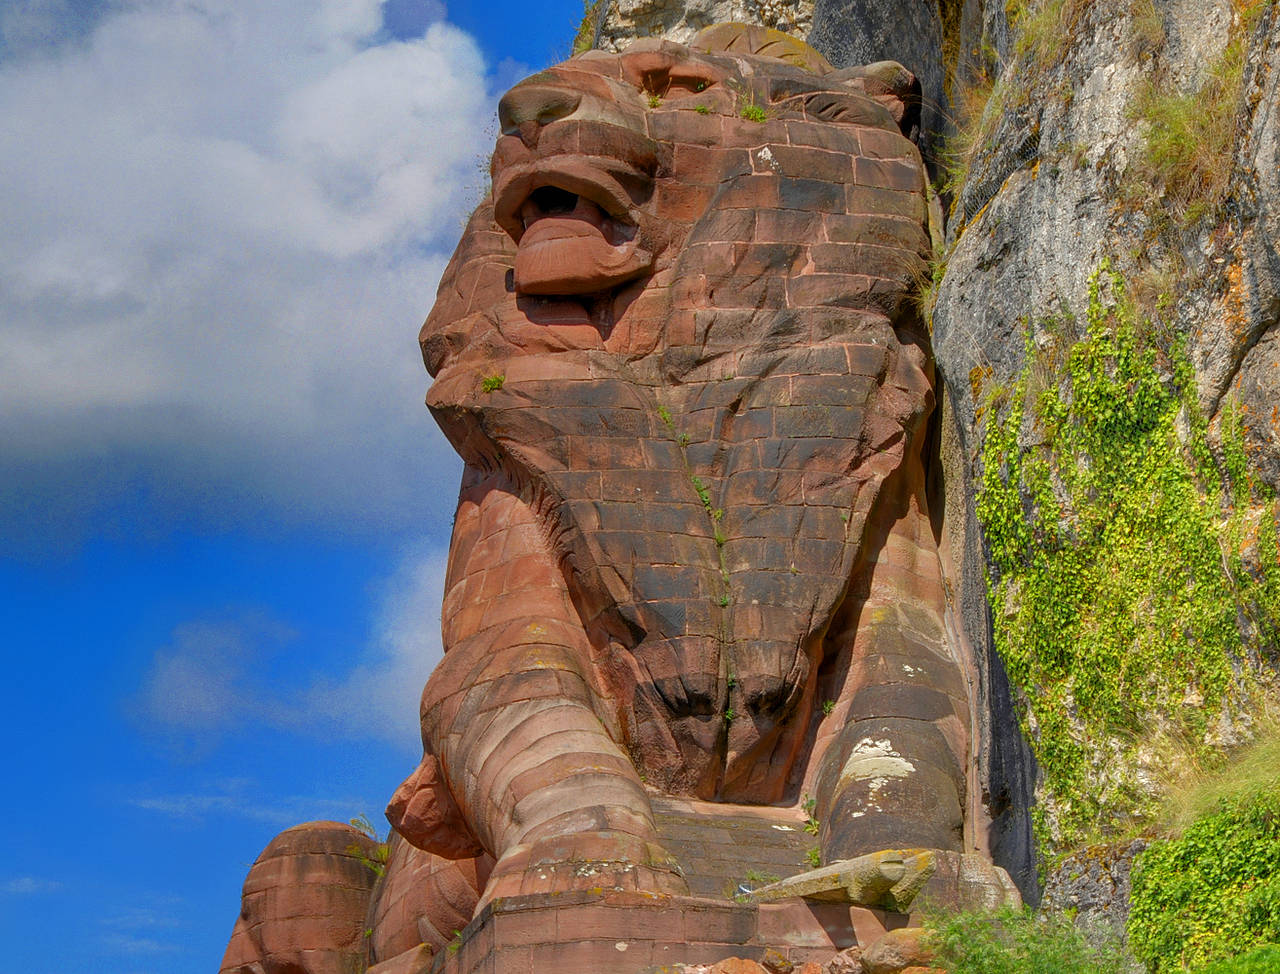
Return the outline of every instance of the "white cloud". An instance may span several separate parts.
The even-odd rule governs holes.
[[[368,807],[368,803],[359,797],[325,797],[313,795],[297,795],[267,798],[250,781],[239,779],[214,783],[202,791],[130,797],[127,803],[141,809],[168,817],[200,823],[212,815],[262,822],[277,826],[287,826],[328,816],[340,821],[347,821],[355,810]]]
[[[0,891],[7,894],[18,895],[28,895],[54,892],[61,888],[62,884],[56,881],[28,876],[23,876],[6,881],[0,885]]]
[[[132,955],[148,955],[174,952],[179,949],[177,945],[162,942],[151,938],[125,934],[111,934],[101,938],[102,945],[109,951]]]
[[[409,552],[377,596],[372,638],[347,672],[335,676],[305,672],[295,657],[284,670],[300,676],[301,683],[287,685],[271,681],[267,675],[275,658],[290,653],[294,635],[287,627],[262,615],[194,621],[176,627],[168,644],[157,651],[132,708],[145,726],[190,749],[203,750],[234,729],[265,726],[325,737],[377,738],[395,744],[410,755],[419,748],[418,703],[423,685],[442,655],[440,618],[447,554],[442,548]],[[228,809],[229,797],[182,796],[181,807],[196,810]],[[179,814],[179,805],[154,808]]]
[[[440,617],[447,557],[445,550],[431,550],[407,556],[398,572],[386,586],[377,619],[375,641],[365,659],[337,681],[318,680],[307,692],[301,710],[309,724],[320,721],[348,734],[366,735],[371,733],[413,751],[420,746],[419,701],[425,681],[442,657]]]
[[[263,5],[214,0],[135,0],[111,8],[87,37],[0,62],[0,381],[1,518],[93,516],[112,495],[144,485],[161,502],[215,516],[329,516],[344,524],[413,518],[456,485],[456,464],[420,402],[427,382],[414,341],[476,182],[475,161],[491,143],[485,66],[471,37],[438,20],[410,41],[385,41],[379,0],[283,0]],[[49,33],[59,4],[28,2],[10,21],[5,40]]]

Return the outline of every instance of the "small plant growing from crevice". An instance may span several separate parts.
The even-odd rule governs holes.
[[[655,93],[652,93],[647,96],[647,101],[649,108],[653,109],[661,106],[663,100],[661,96]]]
[[[816,798],[807,794],[803,798],[801,808],[807,818],[803,828],[806,833],[817,836],[820,829],[820,821],[815,817],[816,807]]]
[[[737,713],[733,707],[729,707],[724,712],[724,719],[726,723],[730,723],[737,718]]]
[[[390,834],[384,840],[366,814],[362,814],[350,820],[350,825],[374,841],[376,844],[371,854],[365,851],[364,847],[356,843],[349,845],[346,850],[348,854],[356,858],[380,878],[385,874],[390,855]]]
[[[710,112],[710,107],[704,104],[696,105],[694,110],[699,114],[704,115],[708,115]]]
[[[822,712],[824,716],[828,716],[835,710],[835,701],[827,699],[822,703]]]
[[[740,115],[743,119],[757,123],[762,123],[766,121],[768,116],[766,109],[761,106],[753,104],[747,104],[740,110]]]
[[[455,929],[453,932],[453,940],[447,945],[447,949],[450,954],[456,954],[460,949],[462,945],[462,936],[461,931]]]
[[[808,864],[813,870],[822,867],[820,849],[816,846],[807,850],[805,857]]]
[[[481,384],[482,391],[486,393],[491,393],[496,391],[502,389],[505,382],[505,375],[501,374],[494,374],[483,378]]]

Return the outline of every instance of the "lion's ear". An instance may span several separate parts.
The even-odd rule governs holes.
[[[837,81],[863,93],[888,109],[904,134],[913,141],[917,140],[919,134],[921,113],[921,85],[914,74],[896,61],[882,61],[868,65],[854,66],[826,75],[826,82]]]

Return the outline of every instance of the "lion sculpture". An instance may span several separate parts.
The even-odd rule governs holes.
[[[617,55],[590,51],[523,81],[502,98],[490,196],[473,214],[421,334],[432,413],[466,463],[448,564],[443,616],[444,657],[421,696],[422,761],[387,809],[399,839],[371,911],[371,960],[446,942],[486,901],[510,895],[604,887],[681,894],[687,886],[655,830],[651,791],[732,803],[795,804],[812,795],[823,863],[902,846],[965,851],[972,736],[968,671],[944,632],[944,590],[923,462],[935,386],[928,336],[912,299],[929,244],[924,168],[912,139],[920,110],[915,78],[895,63],[837,71],[808,47],[774,31],[721,24],[685,46],[649,39]]]

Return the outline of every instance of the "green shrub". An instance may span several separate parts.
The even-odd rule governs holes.
[[[929,942],[936,955],[936,963],[952,974],[1124,974],[1126,967],[1122,950],[1114,941],[1093,947],[1066,917],[1039,917],[1030,911],[1007,908],[997,912],[977,912],[926,921],[931,930]]]
[[[1197,974],[1274,974],[1280,970],[1280,946],[1272,944],[1262,947],[1247,954],[1213,963],[1201,969]]]
[[[1217,811],[1196,821],[1178,838],[1154,842],[1139,858],[1134,871],[1128,939],[1135,955],[1146,963],[1151,974],[1192,969],[1261,945],[1280,941],[1280,787],[1223,801]],[[1252,968],[1226,966],[1223,971],[1248,970]],[[1257,970],[1279,971],[1275,966]]]

